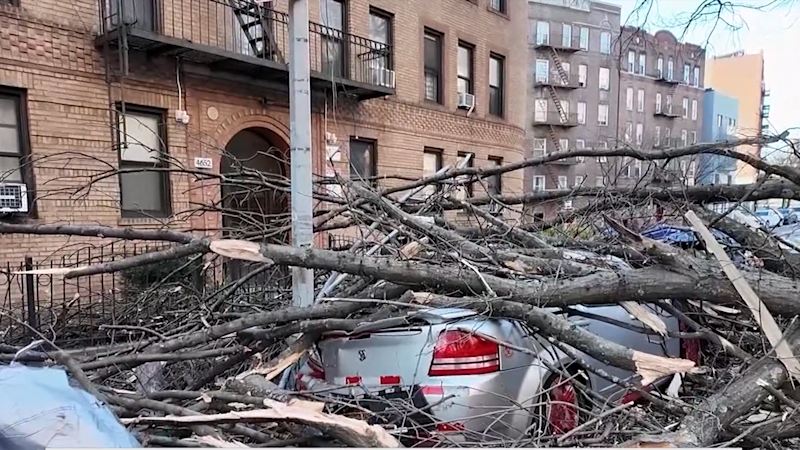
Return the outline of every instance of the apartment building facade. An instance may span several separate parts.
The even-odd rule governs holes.
[[[275,177],[289,177],[288,44],[288,0],[267,2],[207,0],[0,0],[0,59],[0,103],[4,141],[0,157],[3,182],[26,186],[30,210],[4,214],[0,220],[28,223],[64,223],[157,228],[166,227],[212,233],[232,224],[220,210],[236,208],[250,212],[263,223],[288,211],[288,194],[275,190],[237,198],[236,187],[219,182],[218,174],[239,170],[241,165]],[[505,0],[407,0],[310,0],[310,21],[313,169],[316,176],[363,177],[383,188],[466,160],[468,165],[495,165],[522,160],[525,120],[525,40],[527,21],[524,3]],[[57,236],[0,236],[0,257],[4,261],[47,258],[62,250],[68,241]],[[508,173],[486,185],[492,193],[523,192],[522,173]],[[217,208],[200,213],[197,209],[212,204]],[[478,186],[463,195],[481,195]]]
[[[707,87],[704,94],[702,129],[701,136],[702,142],[716,142],[739,138],[737,133],[738,123],[738,100]],[[736,177],[736,159],[720,155],[705,154],[700,156],[700,163],[698,169],[697,179],[699,184],[733,184]]]
[[[619,145],[642,149],[684,147],[698,142],[702,129],[702,121],[704,89],[703,85],[705,50],[696,44],[679,42],[671,32],[664,30],[651,34],[637,28],[623,26],[619,43],[620,53],[620,105],[619,114],[620,140]],[[664,182],[669,184],[680,183],[690,185],[695,184],[699,162],[699,157],[684,157],[667,162],[661,161],[650,163],[632,160],[622,161],[616,176],[620,184],[637,184],[645,181]]]
[[[528,43],[527,117],[525,145],[528,156],[540,157],[550,153],[587,148],[606,148],[613,145],[616,137],[618,98],[618,74],[613,43],[618,37],[620,22],[620,6],[595,1],[553,0],[528,0],[528,18],[529,22]],[[566,189],[575,186],[606,185],[606,159],[577,157],[529,168],[525,174],[525,186],[531,190]],[[569,199],[564,205],[547,205],[549,210],[573,207]]]
[[[764,131],[769,131],[769,106],[767,102],[769,94],[764,77],[764,58],[763,51],[751,54],[747,54],[742,51],[738,51],[730,54],[712,57],[706,61],[705,82],[707,87],[737,100],[739,117],[737,133],[742,137],[749,136],[758,136]],[[736,176],[733,182],[737,184],[745,184],[755,182],[758,176],[758,171],[751,166],[738,160],[737,165]],[[761,157],[761,146],[742,146],[736,149],[757,157]]]

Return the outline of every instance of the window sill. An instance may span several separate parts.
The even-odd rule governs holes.
[[[500,17],[504,18],[506,20],[510,20],[510,18],[507,12],[500,11],[492,8],[489,6],[487,6],[487,11]]]
[[[118,221],[118,226],[164,226],[166,221],[168,221],[168,218],[159,219],[155,218],[145,217],[121,217]]]

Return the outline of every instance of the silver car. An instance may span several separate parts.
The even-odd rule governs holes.
[[[325,334],[315,350],[294,375],[294,389],[326,392],[353,401],[377,415],[364,415],[375,423],[393,424],[417,446],[443,442],[491,442],[516,440],[542,432],[563,433],[578,426],[583,411],[592,407],[572,383],[577,378],[610,403],[635,399],[636,391],[630,393],[594,374],[583,375],[573,360],[518,321],[487,318],[467,309],[447,308],[422,310],[396,320],[383,321],[349,333],[338,332]],[[699,357],[697,343],[644,334],[635,330],[643,327],[620,306],[575,307],[579,315],[570,316],[571,321],[605,338],[634,349],[658,355],[686,356],[695,359]],[[606,365],[583,354],[586,361],[623,380],[634,374]],[[655,306],[647,306],[664,320],[671,332],[680,330],[679,322]],[[631,330],[591,316],[593,315],[624,322],[635,327]],[[568,378],[553,368],[567,368]]]

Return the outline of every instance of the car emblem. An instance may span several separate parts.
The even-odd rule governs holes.
[[[366,354],[365,350],[360,350],[359,349],[358,354],[359,361],[364,361],[366,358]]]

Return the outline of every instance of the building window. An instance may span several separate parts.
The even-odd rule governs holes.
[[[635,160],[633,163],[633,172],[632,176],[635,178],[640,178],[641,176],[642,170],[642,161],[640,160]]]
[[[370,7],[369,30],[370,39],[378,43],[391,46],[393,41],[393,30],[392,26],[393,18],[391,14]],[[386,70],[393,70],[393,62],[391,58],[391,52],[384,52],[389,54],[383,54],[372,56],[370,60],[370,66],[373,67],[373,77],[377,77],[378,85],[388,85],[389,81],[385,79],[385,74]]]
[[[319,2],[321,23],[324,28],[324,35],[322,38],[322,73],[335,77],[342,77],[345,75],[347,68],[345,64],[345,41],[346,25],[347,21],[345,16],[346,10],[344,3],[340,0],[323,0]]]
[[[589,28],[585,27],[581,27],[580,30],[579,41],[579,45],[581,50],[588,51],[589,49]]]
[[[684,65],[683,76],[683,80],[686,85],[690,84],[691,80],[690,75],[691,77],[691,65],[687,63],[685,64]]]
[[[691,111],[691,119],[696,121],[697,119],[698,108],[698,104],[697,100],[692,100]]]
[[[683,147],[687,146],[688,145],[687,136],[687,130],[683,129],[682,131],[681,129],[681,143]]]
[[[611,33],[606,31],[600,33],[600,54],[611,54]]]
[[[533,191],[537,192],[539,191],[543,191],[545,188],[545,176],[537,175],[533,177]]]
[[[534,122],[545,122],[547,119],[547,99],[536,99],[534,104],[535,108],[534,115]]]
[[[443,150],[425,147],[423,155],[423,167],[422,176],[425,178],[432,176],[443,168]],[[440,190],[439,184],[427,185],[420,191],[422,197],[426,198]]]
[[[700,68],[699,66],[695,66],[693,70],[693,76],[694,74],[693,81],[693,85],[697,87],[699,86],[700,82]]]
[[[567,188],[568,182],[568,178],[567,176],[560,175],[557,179],[557,189],[562,190],[568,189]]]
[[[584,139],[576,139],[576,149],[579,150],[584,150],[585,148],[585,143]],[[584,161],[584,156],[578,156],[575,158],[577,163],[583,163]]]
[[[659,55],[657,59],[656,77],[658,78],[662,78],[664,74],[663,69],[664,69],[663,65],[664,61],[662,55]]]
[[[349,147],[350,175],[350,180],[357,180],[365,185],[373,185],[374,183],[377,170],[376,151],[375,152],[376,141],[370,140],[351,138]]]
[[[609,105],[607,104],[598,104],[598,125],[603,126],[608,126],[608,121]]]
[[[655,126],[654,130],[654,134],[653,141],[654,147],[659,147],[661,143],[660,140],[660,133],[661,129],[660,126]]]
[[[27,141],[27,121],[25,111],[25,97],[23,93],[0,91],[0,182],[23,183],[30,184],[27,176],[31,171],[23,169],[24,159],[29,153]]]
[[[634,99],[634,91],[632,87],[628,87],[626,90],[626,110],[631,111],[633,111]]]
[[[655,108],[656,114],[660,114],[662,111],[662,97],[661,93],[657,93],[656,96],[656,101]]]
[[[546,147],[546,139],[542,138],[534,138],[533,143],[533,158],[541,158],[547,155]]]
[[[693,130],[690,135],[691,137],[691,144],[696,144],[697,142],[697,132]]]
[[[538,20],[536,30],[536,45],[549,45],[550,30],[549,29],[549,22],[539,21]]]
[[[492,54],[490,55],[489,74],[490,99],[489,110],[490,114],[502,117],[503,115],[504,103],[504,91],[503,87],[504,83],[504,59],[501,55]]]
[[[583,184],[585,179],[585,175],[575,175],[574,183],[574,187],[581,187]]]
[[[609,68],[601,67],[599,70],[599,89],[604,90],[610,90],[610,72]]]
[[[667,71],[667,75],[666,79],[672,81],[670,80],[674,80],[674,62],[672,57],[669,57],[668,62]]]
[[[637,73],[640,74],[644,75],[645,74],[646,66],[646,54],[644,53],[640,53],[639,56],[638,60]]]
[[[121,172],[119,176],[122,217],[167,217],[171,214],[169,187],[168,189],[169,178],[166,171],[144,170],[150,168],[163,168],[167,166],[166,151],[165,112],[127,106],[125,116],[120,115],[119,135],[120,151],[119,155]]]
[[[506,0],[490,0],[490,9],[505,14],[506,12]]]
[[[587,104],[584,102],[578,102],[577,105],[577,119],[579,124],[586,124],[586,118]]]
[[[543,59],[537,59],[535,67],[535,81],[539,83],[547,83],[549,78],[549,60]]]
[[[473,51],[474,47],[469,44],[459,41],[457,59],[457,74],[458,78],[457,83],[457,88],[459,93],[463,93],[474,94],[473,79],[473,69],[474,65],[473,56]]]
[[[637,123],[636,126],[636,137],[635,141],[637,146],[641,147],[643,143],[643,124],[641,123]]]
[[[640,112],[644,112],[645,96],[645,92],[642,88],[637,91],[637,111]]]
[[[682,116],[685,120],[688,116],[689,112],[689,99],[685,97],[684,96],[682,103],[682,110],[683,108],[682,114]]]
[[[632,162],[630,158],[623,158],[622,161],[623,165],[622,169],[620,173],[620,177],[625,178],[631,177],[630,176],[631,168],[631,164]]]
[[[497,174],[491,176],[487,178],[487,194],[491,196],[498,196],[502,194],[502,174]],[[503,162],[503,158],[499,157],[489,156],[488,159],[490,164],[490,168],[502,166]]]
[[[579,75],[578,79],[580,87],[587,87],[588,66],[584,64],[580,64],[579,67]]]
[[[559,139],[559,143],[560,151],[568,151],[570,150],[569,145],[569,139]]]
[[[634,73],[635,67],[635,61],[636,55],[634,51],[629,51],[627,57],[627,71],[630,73]]]
[[[572,48],[572,25],[566,23],[562,25],[562,40],[561,45],[565,48]]]
[[[596,176],[596,180],[595,185],[597,187],[604,187],[605,185],[605,178],[602,176]]]
[[[625,143],[631,143],[632,141],[633,130],[633,126],[631,122],[627,122],[624,133],[624,139]]]
[[[672,95],[668,94],[666,97],[666,109],[669,114],[672,114]]]
[[[461,184],[456,186],[455,198],[459,200],[465,200],[473,196],[474,187],[473,184],[473,175],[468,177],[460,177],[456,180]],[[457,167],[464,168],[470,168],[474,167],[474,163],[475,157],[474,153],[459,152],[458,155],[459,162]]]
[[[717,115],[717,127],[722,127],[723,120],[723,116],[721,115]]]
[[[440,104],[443,102],[441,89],[442,61],[442,35],[430,30],[426,30],[424,36],[424,66],[425,88],[425,100],[432,101]]]

